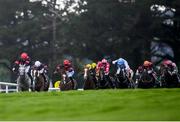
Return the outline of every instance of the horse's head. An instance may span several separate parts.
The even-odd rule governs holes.
[[[170,68],[166,66],[167,67],[163,66],[165,67],[161,67],[161,75],[164,76],[172,76],[172,72]]]
[[[39,70],[38,70],[35,68],[31,70],[31,75],[33,78],[41,76],[40,75],[40,74]]]
[[[116,75],[118,76],[116,77],[118,77],[120,81],[122,81],[126,80],[126,72],[124,68],[122,68],[124,69],[120,68]]]
[[[142,82],[153,82],[154,78],[153,80],[153,75],[149,73],[149,71],[145,69],[144,70],[141,75],[141,78]]]
[[[19,67],[18,72],[19,70],[19,74],[20,76],[24,76],[25,74],[26,67],[24,63],[24,65],[22,64],[20,64]]]

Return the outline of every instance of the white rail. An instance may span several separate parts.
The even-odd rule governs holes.
[[[0,82],[0,92],[10,93],[9,92],[11,91],[18,92],[18,85],[14,83],[2,82]],[[9,89],[9,86],[15,86],[17,88],[15,89]],[[2,86],[5,86],[5,89],[2,89]]]
[[[48,91],[60,91],[60,88],[49,88]]]
[[[14,83],[2,82],[0,82],[0,92],[6,92],[4,93],[14,92],[18,92],[18,84]],[[60,91],[60,88],[49,88],[48,91]],[[17,88],[13,89],[9,89],[9,86],[14,86]],[[79,91],[83,91],[85,89],[78,89]],[[5,86],[5,89],[2,89],[2,86]]]

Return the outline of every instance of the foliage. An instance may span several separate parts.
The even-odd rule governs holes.
[[[79,58],[81,59],[86,58],[97,61],[105,56],[109,56],[113,60],[120,57],[123,57],[128,60],[130,64],[134,69],[144,61],[151,58],[150,47],[151,41],[154,41],[154,38],[159,38],[161,42],[166,42],[173,48],[175,55],[174,61],[180,62],[179,51],[180,35],[179,30],[180,26],[180,12],[179,8],[180,4],[179,0],[162,0],[158,1],[154,0],[138,0],[132,3],[119,1],[120,0],[79,0],[78,4],[73,0],[64,1],[64,8],[58,9],[57,7],[53,8],[53,2],[51,1],[45,5],[41,1],[31,2],[27,0],[0,0],[0,58],[7,59],[11,62],[13,62],[23,50],[29,53],[33,60],[39,60],[48,64],[49,64],[51,69],[58,63],[62,61],[64,55],[71,55],[74,59]],[[155,4],[159,5],[163,5],[170,8],[176,9],[175,16],[170,18],[174,21],[174,26],[167,26],[162,23],[166,18],[159,16],[153,16],[154,13],[150,12],[150,7]],[[56,29],[54,32],[53,23],[54,21],[56,25]],[[72,11],[72,6],[74,6]]]

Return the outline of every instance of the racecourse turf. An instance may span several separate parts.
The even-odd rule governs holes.
[[[104,121],[109,120],[180,120],[180,89],[128,89],[126,90],[121,89],[117,90],[101,90],[79,91],[56,92],[32,93],[11,93],[7,94],[3,93],[0,93],[0,121],[9,120],[19,121],[20,120],[44,120],[42,121],[51,120],[96,120],[100,120]]]

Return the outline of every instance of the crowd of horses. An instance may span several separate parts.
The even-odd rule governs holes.
[[[175,74],[171,72],[168,68],[163,68],[162,67],[157,76],[153,76],[153,74],[148,72],[148,70],[143,70],[138,76],[132,71],[130,75],[124,70],[122,68],[119,73],[111,73],[108,75],[105,74],[103,69],[100,69],[98,73],[94,70],[90,70],[87,68],[85,68],[83,74],[83,79],[82,77],[83,83],[83,88],[84,90],[89,89],[105,89],[112,88],[110,89],[125,88],[133,88],[131,89],[138,88],[158,88],[165,87],[169,88],[180,87],[180,78],[178,73]],[[19,91],[48,91],[49,86],[50,82],[49,79],[45,80],[40,71],[39,71],[35,69],[31,69],[31,74],[33,82],[31,84],[31,80],[30,78],[26,72],[26,67],[25,65],[21,65],[19,66],[17,82]],[[61,91],[78,89],[78,81],[74,78],[69,78],[66,73],[67,72],[62,69],[59,70],[55,72],[55,73],[60,76],[60,82],[58,87]]]
[[[30,70],[31,74],[26,73],[27,67],[25,64],[20,65],[22,64],[19,65],[18,74],[17,81],[18,87],[18,91],[48,91],[49,85],[49,81],[47,80],[46,82],[42,74],[36,69],[32,69]],[[30,75],[32,76],[30,77],[29,75]]]
[[[121,69],[120,71],[117,75],[117,73],[110,73],[107,77],[104,73],[103,68],[97,75],[96,73],[91,71],[92,70],[85,70],[84,77],[84,89],[88,89],[105,88],[176,88],[180,87],[180,75],[177,73],[175,73],[172,71],[167,67],[162,67],[156,72],[153,71],[153,72],[146,69],[143,69],[143,71],[139,72],[138,75],[132,71],[131,72],[129,75],[126,71],[127,70]]]

